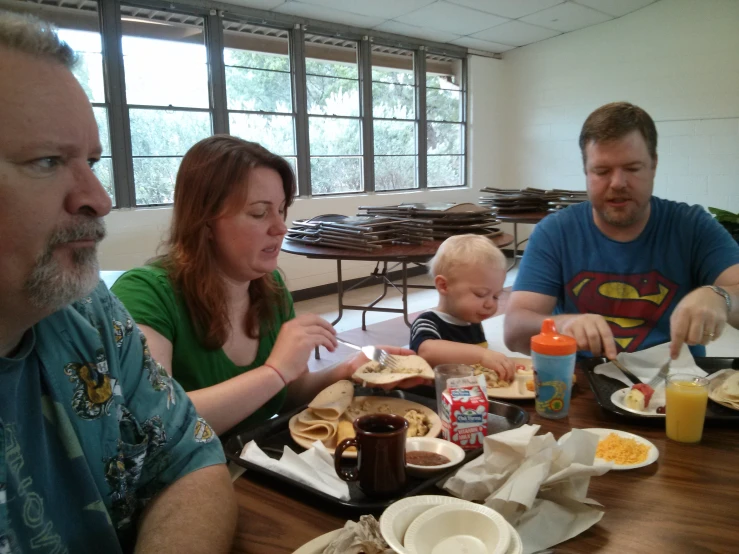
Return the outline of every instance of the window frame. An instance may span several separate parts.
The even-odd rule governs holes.
[[[225,20],[286,31],[288,36],[293,108],[295,150],[297,158],[298,196],[312,198],[310,169],[311,159],[308,131],[305,34],[315,35],[357,42],[357,53],[360,109],[358,118],[360,129],[363,189],[359,191],[321,194],[320,198],[371,193],[384,194],[428,189],[426,78],[426,62],[428,54],[461,62],[461,127],[462,173],[461,183],[453,187],[432,187],[435,191],[445,188],[463,188],[468,186],[468,103],[467,48],[338,24],[316,21],[290,15],[250,8],[220,4],[218,9],[208,7],[200,0],[165,1],[161,0],[97,0],[97,14],[102,42],[106,103],[94,105],[107,108],[115,203],[116,209],[157,207],[172,204],[136,205],[131,130],[129,108],[157,109],[152,106],[130,106],[126,99],[125,76],[122,48],[122,6],[202,18],[208,68],[209,108],[194,110],[210,112],[212,133],[229,133],[229,115],[241,111],[228,109],[226,87],[226,69],[223,52],[225,42],[223,24]],[[415,79],[416,169],[416,188],[375,191],[374,119],[373,113],[372,80],[372,49],[375,45],[413,51]],[[66,14],[74,13],[68,8],[55,8],[56,0],[16,0],[19,10],[44,15],[44,10],[64,9]],[[90,5],[78,9],[91,12]]]

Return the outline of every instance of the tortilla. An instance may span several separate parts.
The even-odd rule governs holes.
[[[376,386],[396,384],[404,380],[421,377],[425,379],[434,380],[434,372],[430,365],[421,357],[417,355],[404,356],[398,355],[393,355],[393,359],[400,369],[393,371],[388,368],[382,368],[376,361],[370,361],[359,368],[353,375],[353,379],[358,382]]]
[[[339,422],[338,427],[337,434],[337,438],[336,445],[340,444],[344,439],[353,438],[356,436],[355,431],[353,426],[353,422],[345,420]],[[344,450],[347,452],[356,452],[356,448],[352,446]]]
[[[334,421],[316,421],[308,424],[300,421],[295,421],[293,427],[291,428],[291,432],[310,441],[314,441],[318,440],[323,442],[330,441],[336,434],[338,424]]]
[[[712,379],[709,385],[709,398],[718,403],[735,410],[739,410],[739,371],[728,369],[721,372],[722,374]]]
[[[318,420],[325,420],[336,421],[344,413],[351,403],[354,396],[354,385],[349,380],[341,380],[321,391],[308,406],[312,411]]]

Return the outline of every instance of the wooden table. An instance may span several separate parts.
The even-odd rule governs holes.
[[[424,264],[434,256],[442,241],[429,241],[416,245],[393,245],[369,252],[336,248],[330,248],[303,244],[285,239],[281,248],[283,252],[304,256],[310,259],[325,259],[336,260],[337,270],[338,316],[332,323],[333,326],[341,320],[344,310],[362,310],[362,329],[366,330],[365,316],[368,311],[397,313],[403,314],[405,323],[410,327],[408,317],[407,292],[409,288],[418,288],[433,289],[428,285],[410,285],[407,281],[408,264]],[[343,299],[345,293],[361,285],[368,280],[382,278],[383,293],[366,306],[344,304]],[[377,266],[370,276],[349,288],[345,292],[342,273],[342,261],[363,261],[376,262]],[[376,305],[386,296],[389,286],[398,289],[389,276],[388,263],[401,264],[402,287],[399,291],[402,297],[402,308],[377,307]],[[490,239],[500,248],[511,244],[515,239],[509,234],[503,233]],[[381,263],[383,268],[379,269]]]
[[[604,505],[605,514],[600,522],[580,535],[558,546],[564,552],[579,553],[652,554],[701,553],[714,552],[727,553],[739,551],[739,434],[735,428],[706,426],[701,445],[688,445],[667,441],[663,426],[640,426],[625,424],[623,420],[599,409],[583,372],[578,369],[578,383],[575,387],[569,417],[563,420],[546,420],[535,415],[532,403],[524,404],[531,413],[531,422],[542,425],[542,432],[551,430],[557,438],[572,428],[606,427],[634,432],[652,441],[660,451],[660,460],[649,466],[629,471],[612,471],[591,480],[588,496]],[[260,476],[248,472],[235,483],[239,507],[239,525],[233,548],[233,553],[264,554],[290,553],[313,538],[343,526],[347,519],[357,519],[359,514],[329,510],[297,491],[276,491],[259,484]],[[428,491],[432,494],[441,494],[439,489]]]
[[[518,261],[523,256],[518,254],[518,250],[519,246],[526,242],[528,238],[521,241],[518,240],[518,224],[528,224],[535,225],[550,214],[547,212],[519,212],[521,213],[500,214],[496,214],[496,218],[502,222],[508,223],[512,223],[514,228],[513,239],[513,261],[511,265],[508,269],[509,271],[515,267]]]

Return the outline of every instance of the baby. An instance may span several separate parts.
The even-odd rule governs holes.
[[[489,239],[479,235],[467,234],[452,237],[444,241],[428,266],[439,296],[438,306],[434,309],[423,313],[415,320],[411,328],[410,348],[415,351],[432,366],[445,363],[479,364],[496,372],[502,380],[512,381],[515,374],[515,363],[503,354],[489,350],[481,323],[496,313],[499,296],[505,280],[507,263],[504,255]]]

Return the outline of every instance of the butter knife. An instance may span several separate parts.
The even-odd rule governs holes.
[[[627,378],[635,384],[639,384],[643,382],[622,364],[615,359],[609,361],[625,374]]]

